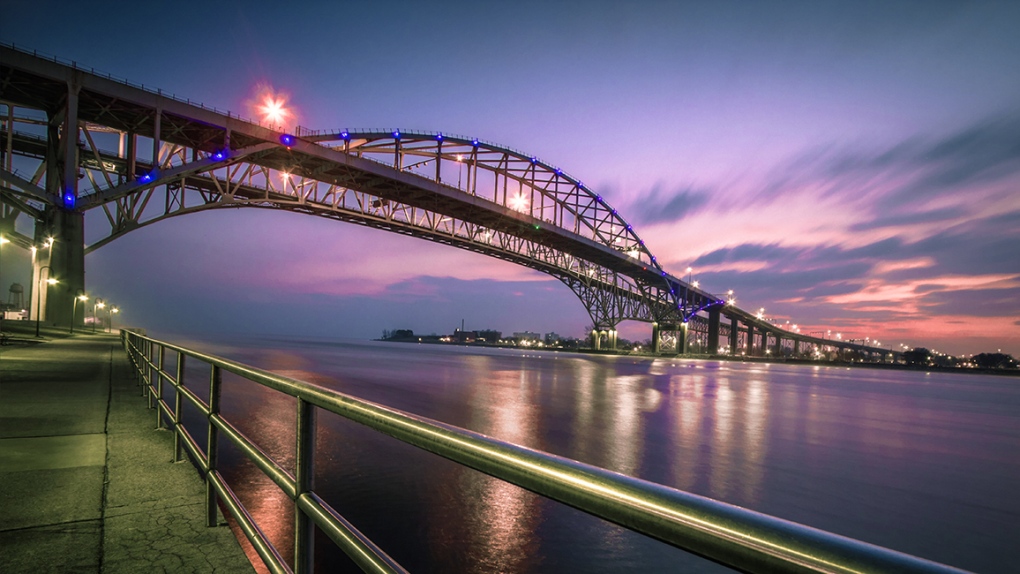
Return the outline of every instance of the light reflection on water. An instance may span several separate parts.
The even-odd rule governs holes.
[[[1014,490],[1020,475],[1020,386],[1014,378],[905,372],[576,355],[392,344],[262,341],[220,353],[268,369],[482,433],[932,559],[983,572],[1007,572],[1020,557],[1017,545],[1020,506]],[[405,566],[414,572],[721,571],[716,566],[514,487],[328,416],[319,417],[318,492]],[[239,403],[247,432],[289,467],[293,464],[294,401],[248,390]],[[289,556],[292,515],[280,510],[290,502],[247,464],[234,471],[255,517],[265,521],[285,556]],[[317,558],[329,571],[345,569],[327,542],[317,545]]]

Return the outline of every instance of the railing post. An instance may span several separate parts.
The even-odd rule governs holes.
[[[218,430],[213,423],[213,417],[219,414],[220,402],[220,392],[222,379],[220,367],[212,365],[210,373],[209,401],[207,446],[206,451],[206,514],[207,527],[213,527],[218,525],[216,492],[213,482],[217,467],[218,441]]]
[[[161,427],[160,420],[160,415],[158,402],[162,395],[162,386],[165,355],[165,345],[159,345],[157,353],[156,382],[155,386],[157,390],[156,391],[157,429]],[[148,397],[148,408],[153,409],[154,399],[151,388]]]
[[[146,396],[147,389],[151,380],[151,366],[150,368],[152,343],[150,340],[143,341],[144,357],[143,365],[144,369],[144,374],[141,379],[142,385],[142,396]]]
[[[183,379],[185,360],[185,356],[182,352],[178,352],[178,356],[175,380],[174,379],[175,396],[174,411],[172,417],[174,436],[174,455],[173,462],[178,462],[181,460],[182,448],[180,427],[182,403],[182,396],[181,389],[183,385]]]
[[[311,517],[306,515],[300,508],[298,501],[303,494],[311,492],[314,487],[314,462],[316,426],[315,419],[316,412],[313,404],[299,398],[296,423],[295,485],[296,485],[295,507],[294,512],[295,517],[294,568],[295,574],[309,574],[313,573],[314,549],[314,523]]]

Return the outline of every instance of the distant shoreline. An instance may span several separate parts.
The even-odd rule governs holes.
[[[596,350],[587,348],[539,347],[525,347],[501,344],[449,342],[434,340],[427,336],[415,337],[409,338],[371,339],[376,342],[425,344],[429,345],[547,351],[573,353],[589,355],[624,356],[646,358],[659,358],[776,364],[810,365],[832,367],[865,368],[927,372],[998,375],[1020,377],[1020,369],[1001,369],[967,368],[910,365],[894,363],[833,361],[819,361],[810,359],[759,357],[699,354],[675,355],[640,353],[616,350]]]

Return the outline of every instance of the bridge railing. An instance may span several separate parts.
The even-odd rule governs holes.
[[[152,407],[157,408],[157,425],[170,424],[175,434],[175,459],[186,449],[205,478],[207,524],[217,525],[217,499],[237,523],[271,573],[312,572],[313,527],[318,527],[365,572],[398,573],[406,571],[316,494],[312,484],[317,410],[326,410],[414,446],[706,558],[745,572],[962,572],[957,569],[561,457],[498,440],[474,432],[370,402],[326,388],[151,338],[136,332],[122,331],[123,344]],[[295,473],[288,471],[221,414],[220,406],[231,399],[222,395],[222,373],[232,373],[254,383],[297,399]],[[294,561],[282,557],[226,482],[217,466],[220,438],[228,439],[293,501],[295,508]],[[204,400],[184,381],[185,360],[196,360],[209,367],[208,400]],[[205,447],[200,446],[181,418],[184,399],[196,406],[205,419],[207,438]],[[173,406],[164,397],[164,385],[173,386]],[[172,365],[166,361],[167,350],[177,354]]]

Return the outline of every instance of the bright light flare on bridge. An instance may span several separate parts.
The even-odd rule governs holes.
[[[508,199],[508,205],[510,208],[520,212],[523,212],[527,210],[529,205],[529,200],[526,195],[522,194],[518,194]]]
[[[290,96],[284,92],[278,91],[268,84],[260,84],[255,87],[256,91],[254,98],[248,102],[251,110],[258,117],[260,121],[272,127],[282,128],[290,126],[296,122],[296,114],[293,106],[289,105]]]
[[[286,99],[279,97],[275,97],[272,95],[266,95],[258,109],[262,119],[268,123],[275,125],[283,125],[286,119],[290,114],[289,110],[285,107]]]

